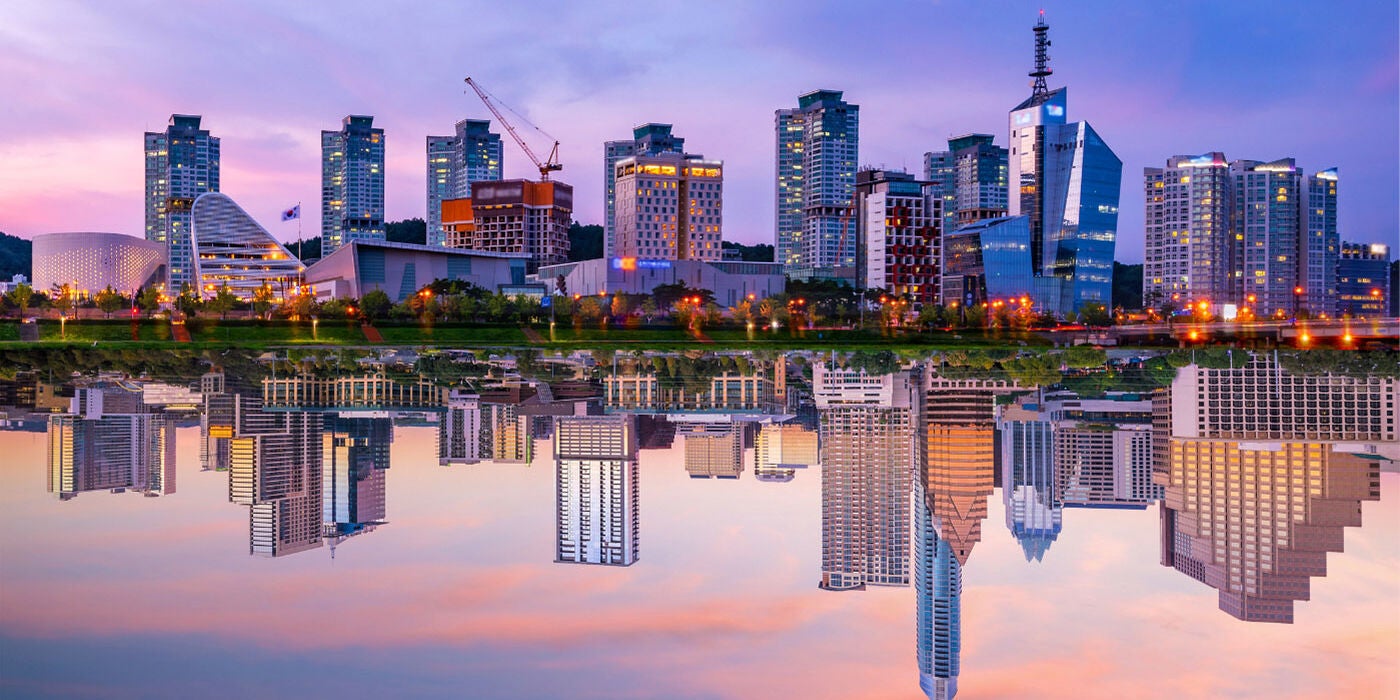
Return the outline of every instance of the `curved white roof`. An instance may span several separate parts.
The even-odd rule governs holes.
[[[197,198],[192,207],[192,247],[195,275],[201,296],[210,297],[226,284],[233,293],[242,299],[249,300],[264,283],[270,284],[277,299],[295,294],[303,268],[299,260],[229,197],[221,193],[204,193]]]

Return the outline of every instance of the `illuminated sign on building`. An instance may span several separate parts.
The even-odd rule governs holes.
[[[672,269],[672,262],[668,260],[660,260],[640,259],[633,257],[611,258],[611,267],[616,270],[629,271],[633,271],[639,269]]]

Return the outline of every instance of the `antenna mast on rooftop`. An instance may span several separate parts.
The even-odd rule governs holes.
[[[1033,28],[1035,35],[1035,69],[1027,75],[1034,78],[1032,98],[1044,98],[1049,95],[1046,79],[1053,72],[1048,65],[1048,49],[1051,43],[1048,37],[1048,26],[1045,21],[1044,10],[1041,9],[1037,24]]]

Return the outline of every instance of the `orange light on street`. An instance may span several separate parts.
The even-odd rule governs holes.
[[[1190,340],[1194,341],[1198,340],[1199,336],[1198,331],[1192,330],[1189,334]]]
[[[1297,295],[1302,295],[1304,292],[1304,288],[1300,286],[1296,286],[1294,290],[1294,294]]]

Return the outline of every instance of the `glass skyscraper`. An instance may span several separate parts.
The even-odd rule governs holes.
[[[1067,122],[1067,89],[1047,90],[1044,78],[1050,74],[1045,53],[1048,29],[1042,18],[1036,29],[1037,67],[1029,74],[1037,78],[1032,95],[1009,113],[1010,140],[1009,181],[1018,194],[1009,198],[1009,214],[1029,216],[1033,272],[1037,276],[1061,279],[1060,299],[1036,298],[1036,306],[1058,313],[1077,311],[1086,303],[1111,304],[1113,262],[1122,168],[1122,162],[1087,122]]]
[[[384,213],[384,130],[372,126],[373,116],[351,115],[344,118],[341,131],[321,131],[322,149],[322,257],[352,240],[385,240]]]
[[[442,226],[441,200],[472,197],[471,182],[502,180],[503,148],[500,135],[490,131],[490,121],[467,119],[457,122],[455,134],[451,136],[426,136],[427,168],[427,198],[426,241],[428,245],[446,246],[446,236]]]
[[[783,263],[787,272],[802,277],[816,275],[855,278],[857,239],[852,211],[858,158],[859,128],[859,106],[844,102],[841,91],[818,90],[801,95],[797,109],[780,109],[775,112],[776,153],[776,232],[775,261]]]
[[[220,140],[201,128],[201,116],[172,114],[166,131],[145,133],[145,239],[167,244],[169,253],[168,290],[173,297],[184,283],[192,283],[194,269],[191,245],[191,211],[194,201],[200,194],[219,191],[220,169]]]

